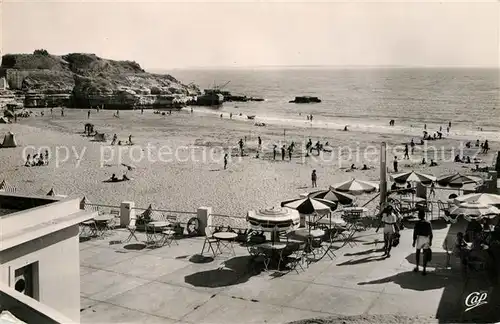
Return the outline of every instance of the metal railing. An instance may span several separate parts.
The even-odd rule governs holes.
[[[211,227],[222,227],[226,228],[229,227],[234,230],[245,230],[249,229],[249,227],[246,221],[246,217],[242,216],[231,215],[217,214],[213,213],[209,215],[212,219],[212,222]]]
[[[134,207],[130,209],[143,213],[148,210],[152,211],[151,215],[151,221],[174,221],[181,224],[187,224],[190,219],[197,216],[197,212],[180,211],[176,210],[171,210],[151,208]]]

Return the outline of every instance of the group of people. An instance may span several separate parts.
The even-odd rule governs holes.
[[[422,262],[422,275],[426,275],[426,271],[427,265],[431,258],[432,257],[430,249],[432,245],[433,235],[432,227],[430,222],[425,219],[425,210],[421,209],[418,212],[418,220],[414,225],[412,245],[416,250],[415,262],[416,266],[413,271],[418,273],[420,269],[421,254],[423,253]],[[383,254],[386,258],[390,257],[393,246],[397,245],[396,242],[399,242],[399,232],[402,228],[401,223],[401,218],[390,204],[389,205],[382,210],[380,221],[381,220],[379,228],[383,226],[383,237],[384,239]]]
[[[49,161],[49,153],[47,149],[43,154],[34,154],[32,158],[30,154],[28,154],[25,161],[25,165],[26,167],[37,166],[43,166],[48,165]]]
[[[115,144],[119,145],[123,145],[122,141],[120,140],[118,140],[117,134],[114,134],[111,143],[111,145],[115,145]],[[125,144],[128,145],[133,145],[132,139],[132,135],[129,135],[128,140]]]

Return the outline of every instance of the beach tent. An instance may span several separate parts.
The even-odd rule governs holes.
[[[8,124],[9,122],[8,118],[4,117],[0,117],[0,124]]]
[[[0,184],[0,191],[9,192],[16,192],[16,188],[10,184],[5,180],[3,180]]]
[[[56,197],[54,196],[56,196],[55,192],[53,188],[51,188],[49,192],[45,195],[50,196]]]
[[[102,141],[102,142],[106,141],[106,138],[105,133],[96,133],[96,135],[94,137],[95,140],[98,141]]]
[[[4,137],[3,143],[2,143],[1,147],[4,148],[10,148],[17,147],[17,142],[16,144],[15,136],[13,133],[9,132]]]

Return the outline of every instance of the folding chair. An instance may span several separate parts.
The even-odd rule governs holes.
[[[127,225],[128,232],[129,230],[129,235],[125,241],[123,242],[125,243],[127,243],[133,238],[131,237],[135,238],[136,241],[139,241],[136,235],[135,234],[137,228],[136,225],[136,218],[131,218],[128,227]]]
[[[80,224],[81,228],[80,235],[81,236],[95,237],[98,236],[98,230],[96,222],[93,220],[88,220],[81,223]],[[89,234],[87,235],[83,235],[87,233]]]
[[[217,251],[220,251],[219,244],[219,240],[214,237],[213,238],[213,233],[212,229],[207,226],[205,229],[205,240],[201,252],[202,256],[205,251],[205,247],[207,247],[207,253],[211,250],[214,256],[214,258],[217,254]],[[214,243],[215,245],[215,250],[214,247]]]
[[[176,239],[176,233],[174,229],[172,228],[168,228],[163,231],[162,232],[163,238],[162,242],[162,246],[166,244],[170,247],[173,241],[177,246],[178,244],[178,243]]]
[[[118,227],[119,227],[120,223],[120,211],[117,209],[111,209],[109,213],[111,214],[109,215],[113,215],[113,219],[109,222],[109,227],[112,229]]]
[[[308,267],[307,258],[307,254],[305,251],[306,242],[287,242],[287,246],[286,250],[291,251],[291,254],[287,258],[288,263],[290,271],[295,270],[299,274],[299,267],[302,271],[306,271],[303,266],[304,262]]]

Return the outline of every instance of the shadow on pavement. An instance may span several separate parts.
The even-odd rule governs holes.
[[[420,273],[416,273],[412,271],[408,272],[399,273],[395,275],[384,278],[374,280],[365,282],[358,283],[358,285],[366,285],[383,284],[387,283],[392,282],[400,286],[401,288],[419,291],[433,290],[443,288],[448,285],[457,283],[456,278],[449,277],[444,274],[437,275],[434,273],[430,273],[425,277]]]

